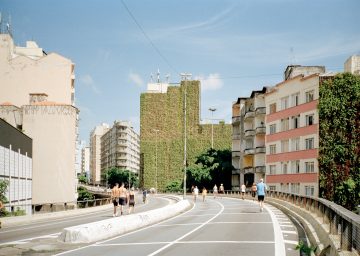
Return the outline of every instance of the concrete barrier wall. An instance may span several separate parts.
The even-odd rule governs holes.
[[[172,204],[165,207],[141,213],[122,216],[91,223],[71,227],[65,228],[59,236],[58,240],[68,243],[88,243],[102,240],[127,233],[149,225],[154,224],[174,216],[190,208],[192,204],[187,200],[182,200],[174,204]]]

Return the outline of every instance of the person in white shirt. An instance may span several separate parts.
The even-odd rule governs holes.
[[[242,184],[241,189],[241,193],[243,201],[244,200],[245,192],[246,192],[246,188],[245,184]]]
[[[194,196],[194,202],[196,202],[197,197],[199,193],[199,190],[196,185],[193,192]]]

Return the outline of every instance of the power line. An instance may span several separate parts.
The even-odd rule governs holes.
[[[150,44],[156,52],[164,61],[175,73],[179,74],[179,73],[167,59],[160,51],[156,46],[151,39],[146,33],[145,31],[132,13],[123,0],[121,0],[122,3],[124,7],[128,13],[140,30],[145,37],[149,42]]]

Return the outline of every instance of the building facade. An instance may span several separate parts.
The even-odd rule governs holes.
[[[19,209],[25,211],[26,214],[32,214],[32,139],[19,130],[8,123],[4,119],[0,119],[0,180],[4,180],[8,181],[8,186],[5,195],[8,201],[9,202],[4,205],[8,212],[13,212]]]
[[[186,164],[189,166],[194,165],[197,156],[211,148],[212,138],[212,124],[200,124],[200,81],[182,81],[181,84],[164,84],[159,82],[148,84],[148,91],[141,94],[140,103],[141,164],[140,177],[140,186],[147,188],[158,188],[159,191],[164,190],[169,183],[175,181],[182,182],[184,176],[183,172],[184,168],[184,103],[186,98],[186,115],[187,159]],[[222,122],[213,126],[213,145],[214,149],[231,149],[231,125]],[[231,176],[224,187],[229,190],[231,186]]]
[[[89,181],[90,177],[90,147],[86,147],[86,146],[82,148],[81,165],[81,173],[86,175],[86,176]]]
[[[101,138],[101,173],[102,183],[105,184],[106,182],[106,177],[104,174],[107,170],[114,167],[116,168],[128,170],[135,174],[139,174],[140,164],[140,137],[134,130],[130,122],[124,121],[115,121],[113,125]]]
[[[235,170],[233,171],[232,184],[233,190],[238,190],[240,185],[244,184],[248,187],[265,176],[265,100],[264,96],[268,89],[265,87],[259,91],[253,91],[249,98],[239,98],[238,101],[233,104],[233,137],[232,160]]]
[[[77,181],[75,169],[75,148],[78,131],[78,110],[74,105],[75,86],[74,62],[55,53],[48,54],[33,41],[28,41],[25,47],[16,46],[10,34],[0,34],[0,92],[0,102],[1,106],[0,116],[16,127],[22,129],[24,133],[33,139],[33,173],[32,204],[40,206],[46,204],[52,205],[74,203],[77,197]],[[17,107],[17,111],[11,111]]]
[[[90,136],[90,145],[89,143],[90,151],[90,182],[94,185],[99,185],[101,182],[101,136],[103,136],[109,129],[110,128],[108,124],[104,123],[100,124],[102,125],[97,126],[91,131]]]
[[[353,55],[348,58],[344,64],[344,72],[349,72],[356,75],[360,75],[360,55]]]
[[[311,67],[305,74],[301,74],[301,70],[306,70],[306,67],[301,67],[300,71],[295,71],[299,67],[289,66],[285,72],[285,80],[278,84],[265,94],[266,116],[266,182],[270,190],[274,190],[312,196],[318,196],[318,164],[317,160],[318,156],[319,138],[319,121],[317,108],[319,97],[319,74],[324,73],[325,67]],[[286,75],[289,73],[294,75]]]

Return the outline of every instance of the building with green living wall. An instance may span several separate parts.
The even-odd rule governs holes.
[[[147,92],[141,94],[140,103],[140,146],[141,156],[140,179],[140,186],[145,188],[158,187],[159,191],[164,190],[167,184],[176,180],[183,181],[184,159],[184,90],[186,85],[186,101],[187,123],[186,127],[187,141],[187,160],[188,166],[194,165],[196,157],[211,147],[212,131],[211,124],[200,124],[200,81],[182,81],[180,85],[167,86],[167,92]],[[231,125],[221,122],[213,125],[213,143],[215,149],[231,149]]]

